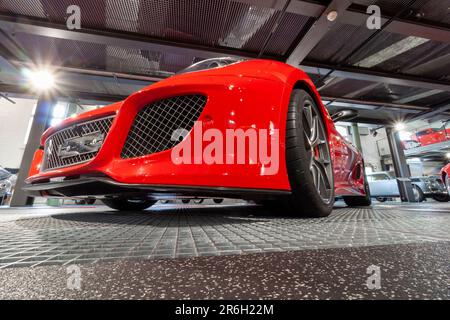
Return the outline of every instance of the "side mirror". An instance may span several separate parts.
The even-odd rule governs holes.
[[[349,109],[345,109],[345,110],[338,111],[332,114],[331,117],[333,121],[333,122],[344,121],[348,121],[353,119],[357,117],[358,116],[358,112],[354,110]]]

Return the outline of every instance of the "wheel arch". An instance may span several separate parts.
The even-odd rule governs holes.
[[[330,124],[334,124],[328,111],[323,104],[320,96],[317,90],[312,83],[312,81],[308,79],[297,79],[294,83],[293,88],[292,86],[291,92],[295,89],[302,89],[306,91],[313,99],[316,104],[321,110],[321,116],[326,128],[328,137],[330,140],[331,132]]]

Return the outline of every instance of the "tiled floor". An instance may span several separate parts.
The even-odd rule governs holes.
[[[0,209],[0,268],[22,267],[46,265],[61,265],[113,261],[121,259],[158,259],[268,252],[277,252],[313,249],[360,247],[383,245],[446,242],[450,241],[450,204],[433,203],[416,205],[377,205],[372,208],[349,208],[337,206],[329,217],[318,219],[304,219],[285,217],[278,213],[268,212],[257,206],[236,205],[230,206],[189,206],[159,205],[143,213],[122,213],[111,211],[104,207],[86,207],[26,209]]]

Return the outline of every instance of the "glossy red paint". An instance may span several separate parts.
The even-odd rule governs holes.
[[[413,140],[417,141],[419,142],[421,146],[425,146],[437,143],[443,142],[449,139],[450,135],[450,130],[442,128],[442,129],[441,129],[430,128],[419,131],[413,135]]]
[[[448,164],[442,168],[440,173],[442,180],[446,186],[450,193],[450,186],[448,184],[447,177],[449,177],[450,179],[450,163]]]
[[[338,133],[312,82],[304,72],[283,63],[267,60],[252,60],[234,64],[220,68],[177,75],[140,90],[123,101],[104,108],[82,114],[64,121],[57,127],[48,129],[42,136],[42,146],[49,135],[61,128],[76,123],[116,113],[115,119],[101,149],[95,158],[89,162],[59,169],[42,172],[40,168],[43,156],[42,149],[36,152],[27,183],[46,181],[50,178],[102,174],[106,175],[118,182],[130,184],[239,188],[250,189],[290,190],[285,164],[284,151],[285,128],[288,102],[293,88],[298,86],[309,89],[322,111],[323,118],[328,132],[334,167],[336,195],[364,195],[363,161],[361,154]],[[147,104],[161,99],[186,94],[204,94],[207,98],[207,103],[199,119],[202,123],[204,129],[215,128],[224,133],[226,129],[246,129],[251,127],[257,129],[280,129],[280,161],[278,173],[274,175],[265,175],[262,163],[250,164],[219,165],[193,164],[175,165],[171,159],[171,150],[164,151],[133,159],[121,159],[120,153],[137,112]]]

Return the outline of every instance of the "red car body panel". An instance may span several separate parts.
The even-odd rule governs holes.
[[[445,178],[450,176],[450,163],[448,164],[442,168],[440,173],[443,183],[445,184],[447,183]],[[446,187],[449,188],[449,186]]]
[[[117,114],[99,152],[95,158],[88,162],[54,170],[42,171],[40,167],[43,159],[43,149],[37,150],[26,183],[33,184],[47,181],[52,178],[103,174],[118,182],[128,184],[238,188],[243,189],[290,190],[285,161],[285,131],[288,103],[294,86],[299,85],[309,88],[322,112],[328,133],[333,164],[336,195],[364,195],[364,175],[362,175],[363,161],[359,152],[338,133],[312,82],[306,74],[300,70],[283,63],[267,60],[251,60],[219,68],[177,75],[142,89],[121,102],[67,119],[55,127],[50,128],[42,135],[41,144],[53,133],[62,128],[88,120]],[[249,128],[262,129],[272,128],[279,129],[280,138],[279,155],[279,171],[274,175],[265,175],[263,165],[259,162],[252,164],[191,164],[175,165],[171,159],[171,150],[164,151],[132,159],[121,159],[121,151],[138,110],[151,103],[166,98],[186,94],[202,94],[207,96],[207,102],[198,120],[202,121],[203,131],[210,128],[215,128],[223,132],[227,129]]]

